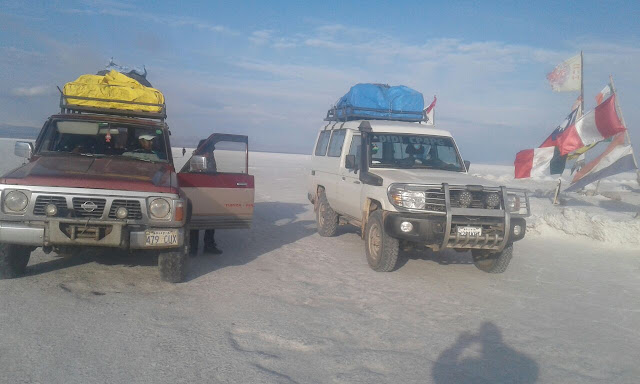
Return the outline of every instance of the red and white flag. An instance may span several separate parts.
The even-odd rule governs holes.
[[[435,95],[434,98],[432,102],[425,110],[425,114],[427,118],[427,120],[426,124],[429,125],[434,125],[434,115],[435,111],[434,108],[436,104],[437,99]]]
[[[611,87],[612,86],[608,85],[604,87],[602,91],[599,92],[596,96],[596,105],[600,105],[603,101],[609,97],[611,93]]]
[[[518,152],[514,163],[515,169],[515,178],[517,179],[521,178],[538,177],[552,174],[550,168],[551,162],[554,157],[555,147],[540,147],[542,148],[529,149]]]
[[[557,145],[562,156],[583,147],[601,141],[624,131],[625,129],[617,113],[615,103],[615,93],[598,105],[594,110],[587,113],[568,128],[557,137]]]
[[[581,87],[582,65],[582,59],[581,55],[577,55],[558,65],[552,72],[547,75],[547,78],[554,92],[580,91]]]

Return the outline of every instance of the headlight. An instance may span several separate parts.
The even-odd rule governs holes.
[[[157,198],[152,201],[149,205],[149,211],[151,216],[156,219],[163,219],[167,217],[171,211],[170,203],[166,200],[161,198]]]
[[[4,206],[8,211],[15,212],[21,212],[25,210],[28,204],[28,198],[23,192],[19,191],[12,191],[7,193],[4,200]]]
[[[401,207],[412,209],[424,209],[426,204],[425,199],[425,192],[417,191],[408,191],[401,187],[392,187],[389,192],[390,201],[396,206]]]
[[[519,212],[520,208],[520,200],[519,196],[512,194],[508,194],[507,197],[507,209],[511,212]]]

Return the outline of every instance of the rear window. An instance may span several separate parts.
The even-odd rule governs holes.
[[[335,130],[332,134],[327,155],[331,157],[340,157],[342,152],[345,136],[346,130]]]
[[[318,156],[324,156],[326,153],[330,135],[331,131],[324,131],[320,133],[320,134],[315,151],[315,155]]]

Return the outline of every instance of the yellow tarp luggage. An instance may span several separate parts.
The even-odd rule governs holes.
[[[123,101],[156,104],[164,104],[164,97],[162,93],[156,89],[144,86],[135,80],[119,72],[113,70],[103,76],[86,74],[81,76],[73,82],[66,83],[63,89],[64,96],[74,96],[113,100],[115,101],[107,101],[87,100],[71,98],[65,98],[68,104],[92,107],[125,110],[151,112],[158,113],[162,111],[162,107],[158,106],[131,104],[116,101]]]

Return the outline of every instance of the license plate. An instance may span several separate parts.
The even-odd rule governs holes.
[[[470,236],[481,236],[482,234],[482,227],[474,227],[466,226],[460,227],[461,226],[457,227],[457,231],[458,235],[465,236],[469,235]]]
[[[154,230],[152,231],[145,231],[146,241],[146,246],[157,246],[174,245],[178,245],[178,230]]]

